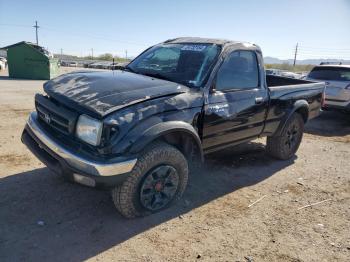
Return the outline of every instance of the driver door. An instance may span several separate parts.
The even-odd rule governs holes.
[[[228,55],[218,71],[214,85],[215,89],[210,92],[208,98],[208,103],[205,108],[203,132],[203,145],[204,151],[209,152],[213,151],[257,137],[262,132],[264,125],[265,117],[268,107],[268,93],[261,79],[257,54],[253,51],[242,50],[235,51]]]

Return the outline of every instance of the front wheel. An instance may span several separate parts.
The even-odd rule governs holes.
[[[131,218],[142,216],[157,212],[170,206],[173,202],[181,197],[186,188],[188,179],[188,163],[184,156],[179,150],[172,146],[164,143],[156,143],[147,148],[141,155],[138,160],[130,175],[122,185],[118,186],[112,190],[112,195],[113,201],[117,209],[124,217]]]
[[[302,117],[299,113],[294,113],[288,121],[285,126],[282,132],[279,136],[273,136],[267,138],[267,144],[266,148],[268,153],[272,156],[278,159],[285,160],[289,159],[295,154],[298,149],[302,139],[304,128],[304,121]]]

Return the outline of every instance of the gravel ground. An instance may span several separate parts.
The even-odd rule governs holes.
[[[0,261],[184,261],[350,261],[350,116],[335,112],[325,112],[307,125],[302,144],[294,159],[287,161],[277,161],[264,154],[265,140],[261,139],[208,156],[205,171],[191,176],[184,198],[173,207],[163,212],[144,218],[126,220],[117,213],[107,192],[63,182],[60,178],[53,174],[30,153],[20,141],[20,136],[28,114],[34,108],[33,99],[35,92],[41,92],[43,81],[25,80],[11,80],[6,77],[7,72],[1,72],[0,80]],[[299,209],[303,206],[327,200],[315,206]],[[62,68],[63,73],[71,70]]]

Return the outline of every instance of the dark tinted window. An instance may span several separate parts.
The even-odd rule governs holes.
[[[257,61],[255,53],[250,51],[235,51],[229,55],[221,66],[218,72],[216,82],[216,90],[241,89],[247,89],[254,88],[258,87],[259,83],[259,73]]]
[[[315,79],[322,80],[344,81],[350,81],[350,68],[338,67],[327,67],[321,66],[323,67],[316,67],[309,73],[308,77]]]

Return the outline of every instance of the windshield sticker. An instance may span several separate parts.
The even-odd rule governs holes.
[[[206,50],[204,49],[208,46],[202,45],[184,45],[181,49],[181,50],[186,51],[193,51],[200,52],[204,50]]]

